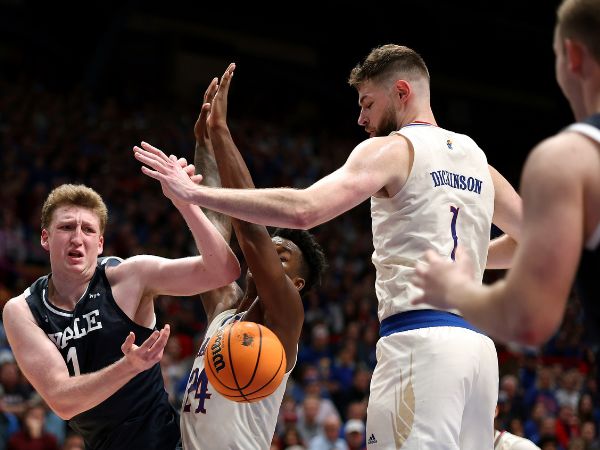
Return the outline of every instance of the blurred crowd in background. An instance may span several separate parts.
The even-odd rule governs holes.
[[[193,159],[195,111],[175,104],[130,103],[114,97],[96,98],[82,88],[54,91],[27,78],[0,82],[0,245],[0,306],[26,289],[36,278],[49,272],[48,258],[39,241],[41,205],[51,189],[62,183],[84,183],[101,193],[109,208],[104,254],[124,257],[145,253],[176,258],[196,253],[194,242],[178,212],[162,194],[159,185],[141,174],[138,162],[133,158],[132,147],[144,139],[167,152]],[[368,202],[329,223],[313,229],[330,262],[324,282],[305,299],[305,322],[296,365],[290,377],[271,449],[318,449],[321,436],[339,437],[338,448],[364,449],[366,412],[370,378],[376,361],[375,346],[379,334],[374,287],[374,270],[370,261],[372,248]],[[552,340],[540,350],[497,345],[500,368],[497,428],[531,439],[544,450],[599,449],[600,396],[593,367],[593,351],[584,337],[580,304],[574,296],[569,302],[564,322]],[[231,115],[230,128],[258,187],[283,186],[304,187],[338,167],[357,142],[327,132],[285,127],[285,123]],[[81,438],[70,433],[65,423],[49,410],[17,368],[0,323],[0,449],[82,449]],[[161,365],[167,389],[174,407],[180,407],[191,365],[207,325],[200,299],[162,296],[156,300],[158,324],[170,323],[172,331]],[[489,280],[504,275],[496,270],[485,275]],[[243,260],[234,240],[232,247]]]

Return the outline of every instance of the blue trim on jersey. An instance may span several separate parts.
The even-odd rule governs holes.
[[[449,312],[436,310],[416,310],[399,313],[388,317],[381,322],[380,331],[380,336],[383,337],[399,332],[417,329],[435,327],[448,326],[464,328],[483,334],[483,333],[460,316]]]

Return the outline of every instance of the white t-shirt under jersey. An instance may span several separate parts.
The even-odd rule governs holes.
[[[222,327],[241,318],[241,314],[235,315],[235,310],[231,309],[223,312],[215,317],[209,326],[202,344],[196,357],[188,380],[181,413],[181,431],[184,450],[228,450],[269,449],[274,432],[289,373],[285,374],[281,384],[273,394],[260,401],[252,403],[238,403],[225,398],[215,391],[207,379],[204,369],[204,350],[211,337]]]
[[[404,187],[392,198],[371,197],[371,209],[374,252],[372,258],[376,271],[376,293],[379,301],[378,314],[380,321],[394,314],[415,309],[432,309],[427,305],[412,306],[409,302],[422,293],[409,281],[417,262],[429,248],[450,259],[458,243],[474,262],[476,280],[481,281],[486,263],[494,205],[494,188],[485,154],[470,137],[424,123],[412,123],[394,133],[406,137],[414,148],[414,159],[412,168]]]

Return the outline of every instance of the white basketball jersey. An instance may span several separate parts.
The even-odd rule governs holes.
[[[204,368],[204,354],[207,343],[216,332],[226,325],[240,319],[242,314],[235,315],[235,310],[230,309],[216,316],[209,326],[202,344],[195,360],[189,377],[181,413],[181,436],[184,450],[226,450],[269,449],[274,432],[289,373],[285,374],[280,385],[273,394],[260,401],[252,403],[238,403],[221,396],[208,381]]]
[[[428,124],[414,122],[393,133],[407,137],[414,149],[414,162],[406,183],[393,198],[371,198],[372,229],[374,249],[372,260],[376,270],[376,293],[379,301],[378,314],[380,321],[394,314],[415,309],[433,309],[428,305],[413,306],[409,302],[421,294],[421,290],[415,287],[410,280],[416,264],[429,248],[441,255],[454,259],[457,245],[469,254],[474,263],[476,280],[481,281],[486,263],[494,205],[494,189],[485,154],[471,138]]]
[[[539,450],[541,449],[529,440],[512,434],[505,431],[500,432],[500,431],[495,430],[494,450]]]

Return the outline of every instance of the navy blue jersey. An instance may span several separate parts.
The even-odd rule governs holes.
[[[55,344],[64,358],[71,376],[95,372],[108,366],[123,357],[121,346],[130,331],[134,331],[137,345],[141,345],[151,334],[153,330],[137,324],[128,317],[115,302],[105,271],[105,267],[121,263],[119,258],[108,257],[99,259],[96,270],[85,292],[72,311],[63,310],[51,304],[48,299],[48,284],[51,274],[40,278],[25,291],[26,301],[37,323]],[[169,404],[158,362],[152,368],[137,375],[113,395],[95,407],[72,418],[68,423],[73,429],[83,435],[88,449],[161,449],[174,449],[179,439],[179,426],[177,414]]]
[[[578,295],[583,305],[586,318],[586,331],[595,342],[596,344],[600,344],[600,284],[599,280],[600,272],[600,224],[598,224],[596,230],[584,245],[577,274],[575,287]],[[581,133],[600,144],[600,114],[595,114],[582,122],[571,125],[568,129]]]

